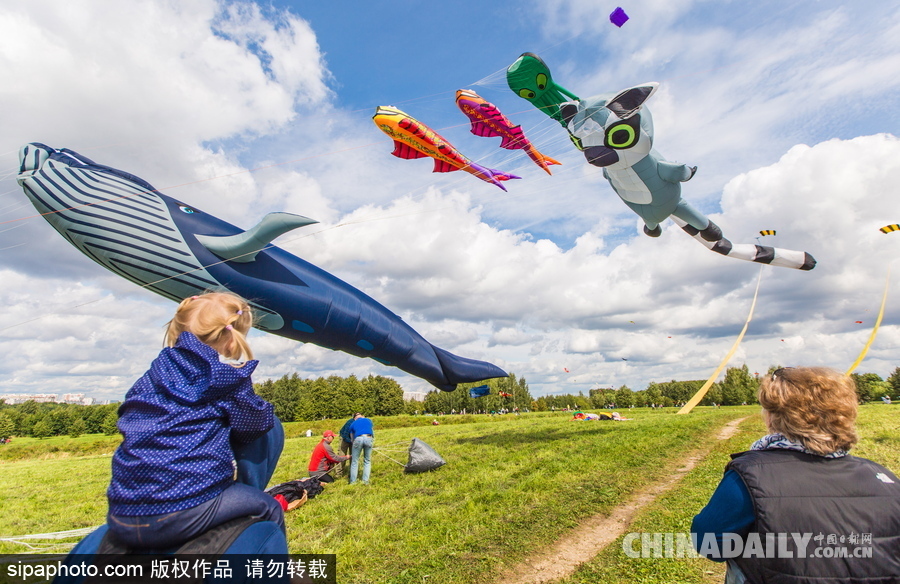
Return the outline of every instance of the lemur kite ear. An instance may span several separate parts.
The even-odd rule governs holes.
[[[613,112],[621,119],[627,119],[636,113],[647,99],[655,92],[659,85],[657,82],[651,82],[632,87],[622,91],[608,102],[605,107]]]

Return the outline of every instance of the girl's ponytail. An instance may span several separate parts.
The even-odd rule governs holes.
[[[248,303],[238,296],[229,292],[212,292],[187,298],[180,303],[172,320],[168,323],[164,345],[173,347],[182,332],[191,332],[202,342],[212,347],[222,355],[229,359],[244,360],[252,359],[253,355],[246,338],[247,333],[253,324],[252,314]]]

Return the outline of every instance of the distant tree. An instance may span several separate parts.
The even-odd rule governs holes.
[[[627,385],[622,385],[615,393],[615,398],[614,400],[618,408],[628,408],[634,405],[635,398],[634,393]]]
[[[296,414],[301,398],[300,391],[301,380],[296,372],[289,376],[285,375],[281,378],[274,381],[270,379],[254,385],[254,391],[261,397],[273,405],[275,415],[283,422],[291,422],[296,420]]]
[[[870,373],[858,374],[854,373],[850,376],[855,380],[858,399],[862,403],[873,401],[878,399],[889,392],[890,386],[878,375],[874,373]]]
[[[64,408],[56,407],[44,416],[44,420],[46,420],[50,426],[51,430],[51,435],[55,436],[64,435],[67,433],[70,422],[70,418],[67,411]]]
[[[42,418],[34,424],[31,435],[36,438],[41,439],[54,435],[53,433],[53,429],[50,423],[46,418]]]
[[[107,414],[102,424],[101,429],[104,434],[109,435],[115,435],[118,431],[117,423],[118,421],[118,414],[117,410],[110,410]]]
[[[7,412],[0,412],[0,441],[4,441],[7,439],[12,437],[15,431],[15,424]]]
[[[374,400],[374,415],[385,416],[397,415],[404,412],[403,388],[395,380],[387,377],[370,375],[362,380],[363,387],[367,389],[367,393],[371,393]]]
[[[722,392],[722,388],[720,383],[713,383],[708,390],[704,397],[700,402],[701,405],[709,406],[715,404],[721,405],[723,403]]]
[[[590,409],[594,407],[590,399],[582,394],[581,393],[577,396],[574,396],[573,399],[574,404],[577,409],[582,410]]]
[[[659,384],[659,388],[662,395],[669,398],[674,403],[683,403],[688,401],[700,388],[703,384],[705,380],[681,381],[671,380],[671,381]]]
[[[605,408],[611,404],[617,404],[616,391],[611,388],[600,388],[596,389],[591,389],[589,392],[591,407],[596,409]]]
[[[33,400],[29,400],[19,405],[18,409],[25,415],[31,415],[36,414],[39,408],[38,404]]]
[[[424,413],[423,402],[418,400],[412,399],[404,400],[404,408],[403,413],[409,415],[420,414]]]
[[[331,399],[332,394],[328,383],[325,378],[320,377],[315,380],[309,381],[302,386],[301,399],[295,415],[295,420],[317,420],[325,417],[324,411],[322,405],[325,401]]]
[[[21,436],[31,436],[34,425],[41,419],[37,414],[23,414],[23,415],[17,427],[15,434]]]
[[[19,426],[24,418],[24,414],[15,407],[6,407],[3,411],[13,424],[14,428],[12,435],[26,435],[18,431]]]
[[[758,388],[758,383],[756,379],[750,375],[748,367],[745,363],[742,367],[731,367],[726,370],[726,374],[721,386],[722,396],[722,403],[725,405],[739,405],[743,403],[751,403],[755,402],[755,395]]]
[[[529,387],[524,377],[516,378],[515,374],[510,374],[509,379],[517,404],[529,404],[532,400]]]
[[[900,367],[896,367],[886,381],[890,388],[890,394],[893,396],[900,396]]]
[[[85,433],[87,426],[85,422],[82,418],[76,418],[70,425],[68,429],[68,435],[72,438],[76,438],[80,436]]]
[[[662,401],[662,394],[657,384],[651,383],[646,390],[643,391],[644,397],[644,402],[646,406],[655,405],[660,405]]]
[[[373,407],[370,400],[365,400],[364,395],[366,391],[361,382],[354,374],[348,377],[332,376],[326,380],[332,388],[333,402],[328,409],[327,418],[339,418],[348,417],[356,411],[360,411],[372,415]]]
[[[340,418],[348,417],[359,411],[367,416],[378,415],[378,386],[381,381],[374,381],[375,377],[370,375],[365,380],[359,380],[354,374],[346,378],[340,378],[335,385],[335,402],[331,417]],[[402,388],[399,395],[402,402]],[[329,383],[333,382],[334,378],[329,378]]]
[[[550,405],[546,396],[542,396],[532,401],[531,407],[532,411],[541,411],[541,412],[550,410]]]

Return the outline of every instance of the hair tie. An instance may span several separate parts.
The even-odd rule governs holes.
[[[199,296],[195,295],[191,297],[191,301],[192,300],[199,298]]]
[[[236,314],[239,316],[241,316],[243,314],[243,310],[241,310],[239,309]]]
[[[230,331],[233,330],[233,326],[230,324],[229,324],[224,327],[225,329]]]

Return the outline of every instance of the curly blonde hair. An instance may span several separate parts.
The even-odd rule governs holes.
[[[770,431],[779,433],[792,440],[800,443],[813,452],[824,455],[840,450],[848,450],[857,443],[858,437],[854,429],[858,401],[855,383],[849,376],[832,369],[819,367],[780,368],[762,380],[759,390],[759,402],[763,408],[767,425]]]
[[[252,359],[253,355],[245,336],[253,324],[253,317],[248,303],[242,298],[230,292],[209,292],[201,295],[187,298],[180,303],[172,320],[167,324],[164,345],[168,347],[174,346],[180,334],[186,331],[192,333],[202,342],[210,346],[226,358],[240,360]]]

